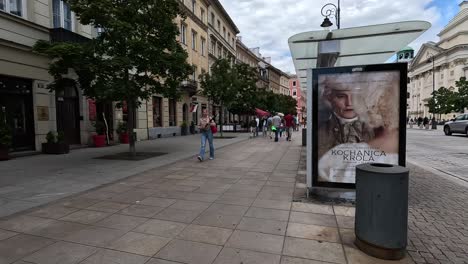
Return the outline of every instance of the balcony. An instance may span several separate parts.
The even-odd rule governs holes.
[[[188,96],[193,96],[197,94],[198,86],[198,82],[194,80],[186,80],[182,82],[180,88],[181,86],[181,90],[186,92],[190,95]]]
[[[63,42],[80,43],[84,43],[90,41],[90,39],[66,29],[62,28],[53,28],[51,29],[50,30],[50,38],[51,42]]]

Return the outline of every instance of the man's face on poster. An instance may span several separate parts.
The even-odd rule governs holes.
[[[357,117],[357,115],[355,111],[354,112],[353,100],[353,96],[354,96],[351,90],[333,90],[329,96],[328,95],[328,99],[332,106],[334,112],[340,117],[346,119],[351,119]]]

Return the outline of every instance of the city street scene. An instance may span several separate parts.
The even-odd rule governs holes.
[[[0,0],[0,264],[417,264],[468,264],[468,1],[460,0],[315,0],[275,1],[257,0]]]

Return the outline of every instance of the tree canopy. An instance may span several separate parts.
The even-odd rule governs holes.
[[[178,26],[174,23],[176,16],[182,16],[178,0],[129,0],[125,1],[117,0],[65,0],[80,20],[81,24],[101,29],[99,36],[85,43],[52,43],[40,41],[34,47],[36,52],[49,56],[53,61],[48,70],[54,78],[54,82],[48,87],[53,90],[61,89],[65,85],[69,85],[70,79],[65,78],[69,72],[74,72],[78,77],[75,81],[83,91],[86,96],[99,100],[116,101],[125,101],[128,107],[129,115],[128,126],[129,132],[133,132],[134,123],[133,114],[140,101],[149,99],[153,94],[160,94],[172,98],[177,98],[180,92],[179,88],[180,84],[192,71],[192,67],[186,62],[188,55],[177,40],[179,33]],[[130,149],[134,154],[134,142],[131,136]]]
[[[428,103],[429,109],[431,113],[440,114],[447,114],[453,112],[463,112],[468,106],[468,82],[465,77],[461,77],[459,81],[456,81],[456,86],[458,89],[458,91],[453,91],[444,87],[442,87],[432,93],[433,97],[429,99]]]

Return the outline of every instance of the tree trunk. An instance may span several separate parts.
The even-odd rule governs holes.
[[[220,126],[220,136],[222,139],[223,135],[223,106],[224,105],[220,104],[220,122],[219,120]]]
[[[128,119],[127,128],[129,136],[129,151],[131,156],[134,157],[136,156],[136,151],[135,142],[136,136],[134,132],[135,122],[135,107],[136,105],[133,99],[129,99],[127,102],[127,109]]]

